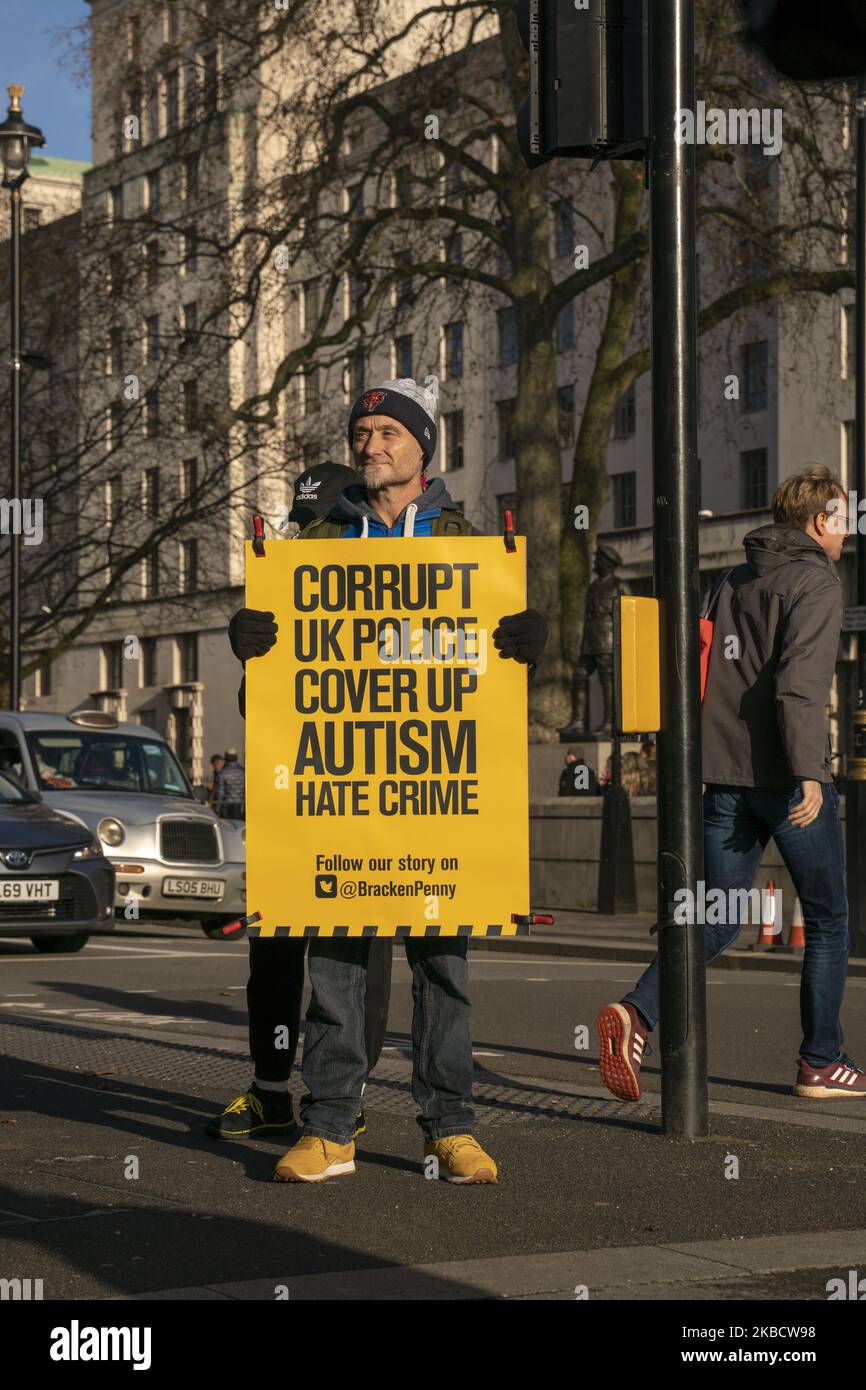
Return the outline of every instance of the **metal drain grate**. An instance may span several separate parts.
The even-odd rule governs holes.
[[[13,1019],[7,1016],[0,1022],[0,1048],[5,1057],[69,1072],[88,1073],[110,1071],[106,1079],[115,1083],[143,1080],[170,1083],[172,1089],[195,1095],[229,1095],[239,1093],[249,1081],[250,1063],[246,1052],[201,1047],[183,1041],[132,1038],[122,1032],[95,1031],[39,1020]],[[657,1107],[557,1093],[555,1083],[543,1090],[509,1077],[507,1083],[489,1071],[476,1070],[473,1096],[479,1120],[487,1125],[523,1121],[628,1117],[631,1122],[657,1117]],[[368,1110],[415,1117],[417,1109],[410,1090],[411,1062],[408,1056],[381,1059],[367,1086],[364,1100]],[[290,1089],[298,1097],[303,1089],[299,1075],[292,1080]]]

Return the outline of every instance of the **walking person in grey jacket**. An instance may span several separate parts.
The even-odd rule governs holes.
[[[866,1097],[866,1074],[844,1054],[840,1017],[849,953],[848,919],[839,799],[831,775],[831,752],[826,716],[842,621],[842,590],[834,567],[841,555],[848,524],[844,489],[827,468],[817,466],[786,480],[773,499],[774,522],[745,536],[746,563],[730,571],[719,593],[702,718],[702,741],[705,891],[722,889],[727,909],[706,918],[706,957],[709,962],[735,941],[742,926],[743,890],[750,890],[766,844],[773,837],[802,904],[806,937],[800,996],[802,1037],[795,1095],[811,1098]],[[608,1089],[620,1098],[637,1100],[641,1095],[640,1068],[647,1037],[659,1018],[658,961],[654,961],[622,1003],[605,1006],[598,1015],[601,1075]]]

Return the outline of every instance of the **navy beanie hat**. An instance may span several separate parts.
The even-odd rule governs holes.
[[[424,454],[424,467],[428,466],[436,451],[438,434],[435,417],[436,396],[425,387],[419,385],[411,378],[383,382],[381,387],[365,391],[355,403],[350,414],[348,424],[348,437],[351,448],[354,426],[357,420],[366,416],[378,414],[395,419],[407,429],[417,441]]]

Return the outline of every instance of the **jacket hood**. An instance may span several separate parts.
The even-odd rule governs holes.
[[[784,523],[772,523],[753,530],[745,536],[743,542],[748,564],[757,574],[762,575],[790,563],[803,562],[823,568],[836,577],[833,563],[818,543],[802,530]]]
[[[363,482],[351,486],[339,496],[328,514],[329,518],[339,521],[355,521],[365,517],[369,520],[379,520],[369,504]],[[430,510],[459,510],[440,478],[434,477],[423,491],[401,512],[401,516],[412,506],[417,514],[422,514]]]

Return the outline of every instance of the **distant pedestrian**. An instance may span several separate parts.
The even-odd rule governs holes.
[[[565,765],[560,775],[559,796],[600,796],[598,779],[594,770],[586,764],[584,748],[579,746],[568,749],[565,756]]]
[[[633,797],[642,794],[642,784],[640,764],[638,754],[631,752],[626,752],[622,758],[621,784],[629,796]]]
[[[650,739],[646,739],[642,742],[639,757],[641,783],[640,795],[656,796],[656,752],[655,745]]]
[[[243,766],[238,763],[237,749],[231,748],[225,751],[224,766],[215,774],[213,808],[220,818],[241,820],[245,820],[245,774]]]
[[[225,766],[225,760],[223,754],[213,754],[210,759],[211,769],[211,779],[207,791],[207,804],[213,807],[214,801],[214,796],[216,785],[216,779],[217,773]]]

